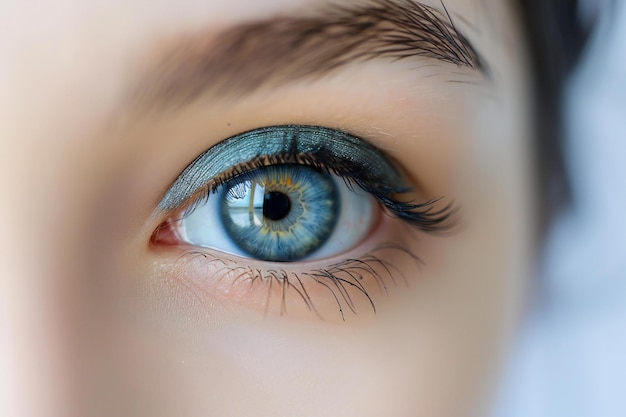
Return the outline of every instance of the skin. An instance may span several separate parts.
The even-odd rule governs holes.
[[[128,103],[129,91],[145,69],[181,35],[198,34],[210,39],[233,25],[282,13],[305,13],[323,2],[311,0],[222,1],[67,1],[32,5],[22,2],[1,5],[0,122],[3,233],[0,242],[0,370],[1,415],[40,416],[453,416],[482,414],[495,370],[518,313],[532,245],[532,163],[529,146],[524,47],[513,6],[501,1],[446,0],[446,6],[459,29],[470,39],[489,66],[490,80],[474,70],[427,59],[393,62],[382,60],[352,64],[312,81],[268,87],[239,98],[208,97],[178,110],[152,111]],[[420,267],[409,257],[391,253],[389,261],[407,278],[380,295],[371,279],[366,283],[376,304],[376,314],[362,297],[354,296],[357,314],[347,311],[343,319],[326,291],[311,295],[322,320],[289,292],[286,315],[264,286],[255,289],[216,278],[216,270],[205,261],[184,257],[185,247],[149,244],[153,232],[168,216],[156,210],[160,198],[188,163],[209,147],[239,132],[279,124],[321,125],[348,130],[386,151],[417,187],[422,200],[444,196],[462,207],[459,228],[441,235],[408,230],[399,220],[386,218],[374,234],[337,259],[362,255],[381,241],[400,242],[425,262]],[[290,272],[304,272],[329,263],[324,260],[287,266]],[[263,268],[257,261],[236,259],[238,263]]]

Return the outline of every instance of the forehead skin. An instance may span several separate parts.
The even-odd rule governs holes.
[[[0,389],[0,415],[49,416],[107,415],[150,416],[185,415],[438,416],[471,415],[470,409],[479,407],[490,372],[513,321],[528,261],[531,191],[528,185],[532,166],[528,151],[524,50],[513,6],[500,0],[446,0],[445,5],[457,29],[469,39],[489,67],[489,78],[470,68],[425,58],[395,62],[382,60],[354,63],[314,80],[298,80],[258,90],[246,97],[206,97],[175,110],[137,106],[136,93],[162,55],[188,37],[210,41],[236,25],[283,16],[318,16],[327,10],[324,0],[212,0],[100,1],[66,0],[42,2],[3,2],[0,6],[0,168],[3,194],[0,214],[5,220],[0,246]],[[169,258],[148,249],[149,236],[157,226],[152,213],[169,185],[193,158],[217,142],[242,131],[281,123],[331,125],[361,134],[400,162],[407,175],[432,196],[449,195],[463,204],[464,227],[451,237],[422,236],[416,245],[428,264],[408,288],[402,287],[382,301],[377,314],[358,315],[344,323],[265,315],[182,290]],[[441,2],[426,2],[441,11]]]

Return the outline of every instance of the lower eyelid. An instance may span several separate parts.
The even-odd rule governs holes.
[[[271,316],[282,315],[302,319],[321,319],[325,321],[347,321],[357,315],[371,317],[376,312],[378,304],[398,286],[407,286],[422,264],[418,254],[410,251],[415,245],[415,231],[407,229],[399,220],[383,215],[370,236],[360,245],[351,251],[332,258],[308,262],[286,263],[270,263],[234,257],[211,249],[187,248],[161,248],[159,256],[169,259],[168,270],[175,271],[174,279],[183,281],[183,285],[208,304],[217,301],[228,308],[257,311]]]

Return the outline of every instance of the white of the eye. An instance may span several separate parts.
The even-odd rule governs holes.
[[[364,238],[370,230],[375,220],[374,209],[377,203],[369,194],[357,188],[351,190],[338,176],[331,176],[338,189],[341,206],[335,229],[329,238],[323,245],[310,255],[302,260],[308,260],[321,259],[335,256],[352,248]],[[201,247],[210,248],[242,257],[250,257],[235,245],[222,223],[220,215],[220,201],[219,194],[221,190],[218,190],[216,194],[212,194],[205,202],[199,205],[178,223],[178,232],[181,240],[185,243]]]

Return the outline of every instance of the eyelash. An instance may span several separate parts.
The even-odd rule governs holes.
[[[267,313],[275,285],[280,288],[280,315],[287,314],[288,293],[293,292],[305,305],[307,309],[322,318],[313,301],[310,285],[316,285],[325,288],[335,302],[341,318],[344,322],[346,311],[357,313],[353,297],[363,296],[375,314],[377,309],[365,283],[374,282],[382,295],[388,292],[388,284],[396,286],[399,281],[408,283],[401,270],[389,261],[392,251],[409,259],[418,267],[423,265],[422,259],[408,249],[406,242],[388,241],[374,247],[359,257],[346,259],[303,272],[292,271],[292,263],[286,268],[284,263],[273,263],[274,268],[258,268],[248,265],[240,265],[237,261],[218,254],[222,252],[202,248],[186,249],[181,259],[202,259],[208,267],[215,270],[212,274],[216,280],[221,281],[228,276],[232,286],[245,280],[251,289],[261,283],[266,286],[267,292],[265,307]],[[159,234],[173,222],[181,220],[231,180],[244,176],[252,170],[274,165],[291,164],[305,165],[328,174],[339,176],[350,190],[362,189],[374,198],[388,217],[395,217],[415,229],[427,232],[441,232],[455,226],[458,209],[451,202],[441,208],[435,208],[441,198],[419,203],[400,200],[401,196],[410,194],[413,190],[408,187],[393,187],[383,181],[375,182],[365,166],[345,161],[329,152],[319,152],[312,154],[290,152],[263,156],[237,165],[213,178],[184,203],[185,209],[176,209],[181,215],[165,222],[154,233],[151,240],[153,244],[160,240]]]
[[[373,297],[363,282],[374,280],[380,295],[388,295],[389,285],[397,286],[400,279],[404,285],[410,284],[402,271],[393,264],[376,254],[387,251],[393,251],[407,257],[418,268],[423,266],[424,262],[415,254],[400,244],[388,242],[377,246],[359,258],[347,259],[333,263],[329,266],[313,269],[306,272],[296,272],[280,268],[273,268],[264,270],[247,265],[239,265],[237,261],[218,256],[208,250],[189,249],[184,252],[178,261],[200,258],[205,262],[205,266],[217,268],[213,274],[216,281],[220,281],[229,275],[234,275],[230,278],[232,287],[242,281],[246,281],[251,289],[257,284],[265,285],[268,293],[266,298],[265,313],[267,314],[271,301],[273,285],[279,286],[280,316],[288,314],[287,301],[289,291],[293,291],[304,304],[309,312],[314,313],[321,321],[326,318],[318,311],[311,295],[310,285],[320,285],[330,294],[335,303],[342,321],[346,320],[346,309],[353,314],[358,314],[354,296],[362,296],[375,314],[377,310]]]

